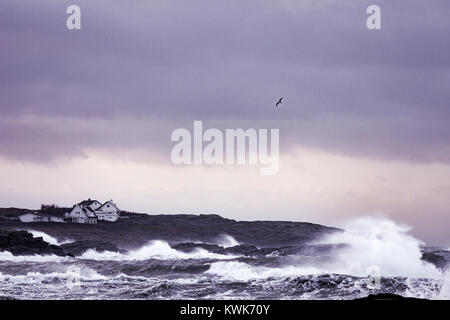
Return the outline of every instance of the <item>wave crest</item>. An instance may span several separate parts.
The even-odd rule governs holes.
[[[64,257],[53,255],[43,255],[21,256],[16,256],[11,253],[12,252],[7,251],[4,251],[0,252],[0,261],[17,262],[54,262],[67,260],[72,259],[68,257]]]
[[[74,240],[67,239],[62,241],[60,241],[54,237],[51,236],[43,232],[34,230],[28,230],[26,231],[32,234],[34,238],[38,237],[42,237],[44,241],[50,244],[55,245],[60,245],[74,242]]]
[[[155,259],[166,260],[189,259],[231,259],[236,258],[235,256],[218,254],[212,253],[204,249],[199,248],[189,253],[181,252],[171,248],[167,242],[159,240],[155,240],[137,250],[133,250],[123,254],[118,252],[113,252],[109,251],[99,252],[93,249],[87,250],[84,254],[79,257],[80,259],[95,260],[110,260],[114,261],[135,260],[142,260]]]

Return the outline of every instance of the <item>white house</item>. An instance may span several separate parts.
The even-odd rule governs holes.
[[[82,205],[84,204],[79,203],[74,206],[70,212],[64,214],[65,221],[75,223],[97,224],[97,217],[94,211],[88,206]]]
[[[22,223],[39,222],[49,222],[49,218],[44,216],[33,213],[30,212],[19,216],[19,218]]]
[[[19,219],[22,223],[41,222],[52,222],[63,223],[65,222],[63,217],[51,216],[34,213],[27,213],[20,216],[19,215]]]
[[[119,218],[120,214],[120,210],[117,206],[112,200],[106,202],[95,210],[95,214],[97,215],[98,219],[98,220],[102,220],[112,222],[116,222]]]
[[[70,212],[64,214],[64,217],[67,222],[78,223],[82,223],[95,224],[100,221],[116,222],[119,218],[120,214],[120,210],[117,206],[112,200],[108,201],[103,204],[96,200],[92,200],[89,198],[88,200],[84,200],[74,206]]]

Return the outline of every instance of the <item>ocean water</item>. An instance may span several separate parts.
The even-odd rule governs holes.
[[[191,252],[183,252],[173,249],[166,241],[152,240],[144,246],[124,253],[88,250],[78,257],[38,256],[14,256],[8,252],[0,252],[0,297],[18,299],[352,299],[365,297],[370,294],[391,293],[409,297],[432,299],[450,299],[450,279],[448,273],[421,259],[423,243],[410,235],[408,228],[387,220],[361,219],[346,226],[345,232],[325,236],[311,244],[311,249],[301,254],[282,254],[275,251],[267,255],[251,256],[229,255],[213,253],[203,249],[197,249]],[[223,235],[218,238],[216,243],[224,247],[232,247],[240,244],[230,236]],[[344,244],[331,251],[319,250],[322,244]],[[58,239],[37,232],[34,236],[43,236],[48,242],[61,243]]]

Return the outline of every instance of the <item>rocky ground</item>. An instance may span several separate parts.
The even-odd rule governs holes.
[[[0,251],[6,251],[10,252],[14,255],[48,255],[67,256],[71,256],[71,254],[67,252],[59,246],[52,245],[44,241],[42,237],[34,238],[32,234],[25,231],[4,231],[0,230]]]

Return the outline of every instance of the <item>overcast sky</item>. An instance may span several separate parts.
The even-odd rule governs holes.
[[[283,219],[337,225],[350,218],[366,215],[383,215],[414,227],[413,233],[427,242],[450,245],[450,21],[450,2],[446,0],[371,1],[343,0],[188,0],[94,0],[59,1],[1,0],[0,12],[0,206],[38,207],[42,202],[70,205],[85,198],[113,199],[124,209],[154,213],[173,212],[217,213],[235,219]],[[259,177],[259,169],[252,166],[176,167],[170,162],[171,132],[180,126],[192,130],[193,120],[203,120],[204,127],[233,128],[280,128],[280,173],[269,177]],[[82,12],[82,30],[66,30],[66,7],[71,4],[80,5]],[[366,27],[366,7],[371,4],[381,5],[382,30],[369,31]],[[282,106],[275,109],[274,104],[280,95],[286,97]]]

